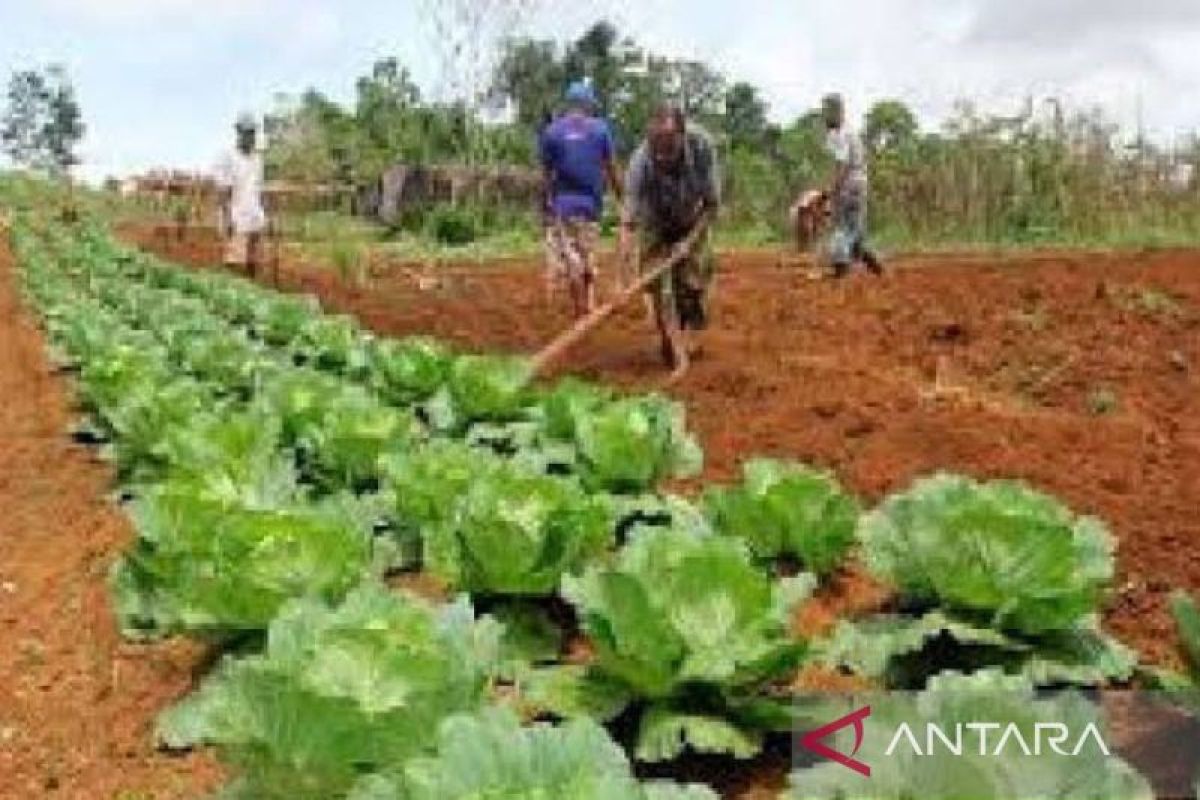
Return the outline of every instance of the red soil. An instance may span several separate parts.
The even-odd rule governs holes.
[[[858,275],[843,283],[810,282],[764,253],[723,258],[704,357],[673,393],[685,402],[708,457],[705,479],[728,480],[751,454],[787,455],[829,468],[870,501],[938,468],[985,477],[1020,477],[1109,522],[1120,542],[1118,587],[1105,617],[1109,628],[1155,663],[1175,660],[1175,637],[1163,602],[1172,588],[1200,589],[1200,254],[1150,253],[1117,256],[1066,254],[998,260],[976,257],[901,260],[885,281]],[[40,336],[17,302],[8,253],[0,251],[0,613],[0,798],[193,797],[220,779],[209,755],[170,757],[152,751],[153,716],[190,688],[205,653],[183,641],[142,647],[120,642],[108,604],[105,577],[111,561],[132,535],[123,514],[106,500],[110,471],[64,435],[72,413],[63,380],[47,368]],[[374,329],[391,334],[430,333],[476,348],[534,351],[568,323],[563,299],[549,308],[534,265],[379,268],[369,287],[347,287],[329,270],[290,264],[283,267],[282,288],[315,291],[334,310],[355,314]],[[640,309],[631,309],[583,344],[568,367],[581,374],[641,389],[662,379],[655,340]],[[852,570],[803,610],[796,624],[813,632],[828,627],[833,616],[869,611],[887,594]],[[218,253],[212,236],[181,242],[130,234],[179,261],[212,264]],[[777,755],[725,789],[758,797],[786,772],[786,757]],[[808,672],[797,679],[809,688],[842,685],[839,677]]]
[[[1119,539],[1119,579],[1106,616],[1107,627],[1154,662],[1174,662],[1176,638],[1164,601],[1175,587],[1200,592],[1200,257],[1191,251],[1114,254],[1052,253],[1013,257],[953,256],[899,259],[883,281],[859,274],[843,282],[810,281],[796,268],[780,268],[775,254],[753,253],[721,258],[704,356],[672,393],[685,402],[708,458],[704,479],[728,480],[751,454],[786,456],[829,468],[869,501],[906,486],[915,478],[943,468],[983,478],[1016,477],[1055,494],[1077,510],[1105,518]],[[564,297],[548,307],[537,265],[374,265],[369,286],[349,286],[327,268],[285,262],[281,288],[314,292],[333,310],[354,314],[372,329],[392,335],[428,333],[474,348],[534,352],[569,324]],[[642,308],[627,309],[579,347],[568,367],[579,374],[637,388],[653,387],[663,378],[657,343]],[[180,243],[132,231],[129,236],[183,263],[212,264],[218,251],[211,235]]]
[[[87,449],[73,444],[67,435],[71,411],[64,380],[48,368],[40,335],[18,302],[8,249],[0,244],[0,472],[0,674],[0,798],[185,798],[217,785],[218,774],[209,756],[168,757],[154,752],[151,732],[155,714],[189,689],[203,654],[197,646],[179,642],[139,646],[121,642],[109,604],[106,577],[111,562],[132,535],[124,514],[104,498],[111,486],[110,471]]]

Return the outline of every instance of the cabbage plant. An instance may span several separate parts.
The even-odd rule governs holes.
[[[576,572],[610,548],[614,533],[613,510],[603,497],[587,494],[577,484],[564,479],[532,473],[505,461],[487,468],[488,461],[482,457],[476,462],[484,468],[476,469],[464,491],[451,502],[443,519],[424,530],[425,557],[429,570],[451,584],[466,591],[493,594],[536,596],[554,594],[563,575]]]
[[[352,800],[462,800],[469,797],[492,800],[531,800],[535,798],[560,798],[564,800],[716,800],[717,795],[703,785],[684,786],[664,781],[641,783],[634,777],[626,755],[600,726],[588,719],[573,720],[557,727],[542,723],[522,728],[516,716],[507,710],[490,708],[473,715],[457,715],[444,721],[438,734],[436,755],[414,758],[405,765],[401,773],[390,780],[381,776],[365,779],[351,796]]]
[[[345,796],[363,775],[399,769],[409,758],[432,751],[439,722],[453,714],[472,711],[481,704],[498,648],[499,626],[488,618],[476,619],[465,597],[450,605],[435,605],[367,583],[349,594],[341,604],[332,606],[310,598],[287,604],[271,624],[263,654],[228,658],[197,692],[160,717],[159,738],[170,748],[213,744],[236,776],[227,794],[258,800],[314,800]]]
[[[1067,629],[1097,610],[1114,573],[1113,542],[1104,524],[1094,517],[1076,516],[1058,500],[1013,481],[979,483],[962,476],[942,474],[918,481],[909,491],[891,496],[880,507],[864,517],[859,532],[866,564],[877,576],[897,586],[908,599],[966,612],[995,628],[1029,635]]]
[[[786,556],[799,559],[806,569],[820,575],[829,574],[843,563],[853,542],[859,513],[858,502],[840,487],[831,475],[804,466],[766,459],[756,459],[743,464],[743,482],[738,486],[712,488],[705,494],[704,505],[715,529],[722,534],[744,539],[757,558],[772,559]]]
[[[786,679],[805,656],[807,645],[790,634],[789,617],[796,604],[808,596],[815,582],[807,573],[775,584],[755,567],[743,543],[730,538],[698,535],[670,528],[640,529],[610,565],[594,565],[581,576],[564,578],[563,593],[574,606],[596,652],[591,671],[595,677],[614,682],[648,703],[641,716],[637,757],[653,761],[673,758],[689,745],[697,750],[727,752],[743,758],[758,752],[762,727],[785,729],[791,724],[786,699],[774,704],[762,691],[774,681]]]

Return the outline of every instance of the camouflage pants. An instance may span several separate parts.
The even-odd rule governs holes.
[[[648,292],[660,302],[662,308],[672,309],[681,329],[701,330],[707,327],[706,299],[712,280],[715,261],[708,232],[693,247],[691,254],[673,267],[668,275],[663,276],[650,285]],[[680,239],[659,237],[651,235],[644,240],[641,269],[652,268],[661,258],[667,258]]]
[[[866,247],[866,228],[867,200],[864,192],[846,192],[832,200],[832,232],[829,245],[829,258],[833,265],[848,266],[859,258],[861,253]]]
[[[584,219],[556,220],[547,226],[545,243],[547,274],[549,281],[594,279],[597,273],[596,251],[599,234],[597,223]]]

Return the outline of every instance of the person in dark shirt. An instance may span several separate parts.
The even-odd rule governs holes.
[[[585,315],[595,306],[597,269],[596,250],[606,182],[619,199],[621,189],[615,164],[613,141],[608,125],[594,114],[597,102],[591,87],[583,82],[571,83],[566,93],[567,111],[544,128],[539,136],[540,157],[543,167],[546,204],[547,258],[552,283],[565,279],[569,289],[574,313],[577,317]]]
[[[633,154],[628,169],[620,238],[621,264],[636,262],[639,271],[657,260],[679,252],[680,257],[668,275],[655,282],[649,290],[665,363],[673,367],[672,382],[686,373],[691,356],[698,351],[697,333],[707,326],[706,296],[714,267],[708,232],[720,205],[719,171],[711,136],[697,124],[687,121],[679,108],[668,105],[655,110],[646,139]],[[632,237],[639,227],[641,244],[636,253]]]

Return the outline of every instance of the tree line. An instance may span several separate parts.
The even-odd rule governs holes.
[[[265,119],[267,168],[272,177],[314,184],[367,186],[392,164],[536,165],[536,133],[559,108],[563,88],[574,79],[592,82],[623,157],[635,147],[654,107],[665,100],[677,103],[716,138],[723,165],[727,199],[722,226],[745,241],[771,241],[783,236],[787,207],[798,192],[822,182],[829,168],[819,112],[814,108],[787,122],[774,121],[758,88],[698,60],[674,58],[651,52],[608,22],[600,20],[571,42],[515,36],[500,43],[486,85],[474,97],[451,102],[427,99],[400,58],[383,58],[356,80],[352,99],[341,103],[313,89],[279,97]],[[918,244],[989,242],[1143,242],[1200,240],[1200,193],[1196,179],[1200,148],[1195,137],[1170,150],[1122,131],[1096,110],[1068,110],[1052,99],[1029,103],[1015,115],[997,116],[963,102],[938,129],[924,130],[910,107],[895,99],[877,102],[862,115],[859,125],[871,166],[873,224],[887,240]],[[5,150],[15,162],[62,172],[71,168],[84,126],[72,85],[60,67],[14,73],[0,130]]]
[[[708,63],[653,54],[603,20],[569,43],[520,36],[503,42],[488,87],[471,105],[426,103],[410,74],[396,58],[383,59],[357,81],[354,102],[341,105],[313,90],[282,102],[268,120],[269,163],[280,175],[314,181],[370,181],[392,162],[536,165],[535,134],[559,108],[563,88],[573,79],[587,79],[593,84],[623,156],[635,147],[652,109],[661,101],[674,101],[715,136],[722,156],[727,198],[723,227],[750,242],[781,237],[788,205],[800,190],[820,184],[829,168],[819,113],[815,107],[786,123],[772,121],[768,104],[754,85],[728,77]],[[887,239],[907,243],[1158,241],[1200,238],[1200,198],[1195,177],[1200,148],[1194,141],[1169,151],[1140,137],[1131,140],[1097,110],[1069,111],[1052,99],[1028,103],[1018,114],[1000,117],[963,102],[937,130],[923,130],[914,112],[899,99],[877,102],[863,113],[859,127],[872,166],[872,221]],[[480,112],[506,104],[510,113],[503,123],[485,123]]]

